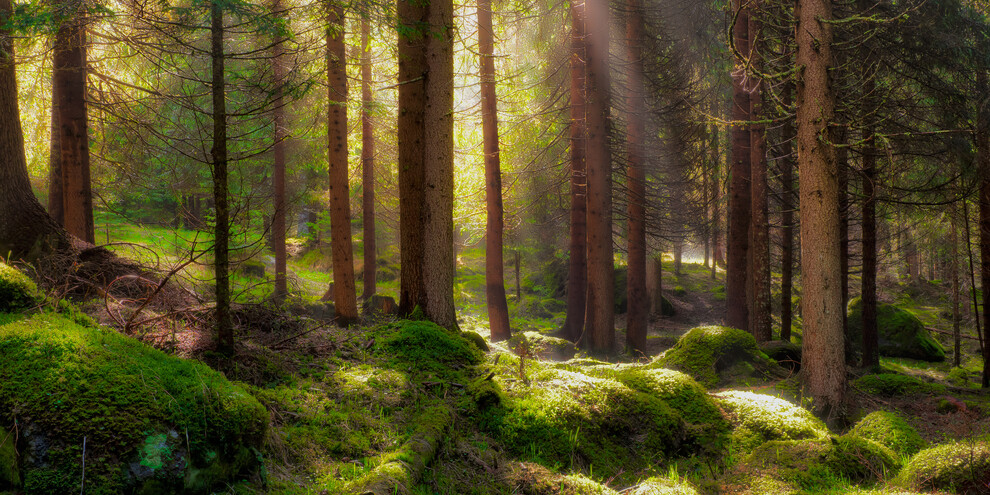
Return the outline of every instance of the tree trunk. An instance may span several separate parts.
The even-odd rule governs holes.
[[[732,160],[730,173],[728,219],[726,286],[726,325],[748,331],[749,323],[747,266],[748,261],[751,196],[750,184],[751,168],[750,132],[748,126],[742,123],[749,120],[751,107],[749,93],[746,86],[744,60],[738,60],[732,73],[733,93],[731,117],[734,122],[731,133],[732,146],[731,151]],[[736,50],[745,56],[749,56],[749,11],[742,0],[732,0],[733,10],[738,13],[733,26],[732,34]]]
[[[772,340],[770,255],[766,142],[764,124],[757,122],[750,126],[751,198],[751,219],[749,240],[751,256],[750,275],[750,295],[752,299],[750,322],[750,330],[758,342]],[[759,28],[756,12],[749,15],[749,39],[751,56],[750,65],[758,70],[761,63],[758,49],[756,47]],[[750,120],[757,121],[763,118],[763,110],[762,81],[756,80],[750,95],[751,104]]]
[[[569,126],[570,154],[570,226],[566,316],[562,331],[563,337],[573,342],[580,340],[583,334],[586,303],[587,279],[587,262],[586,159],[586,141],[587,137],[585,99],[586,60],[585,29],[585,5],[582,0],[571,0],[572,29],[571,35],[570,80],[570,122]]]
[[[362,101],[362,216],[363,238],[363,289],[362,298],[366,299],[376,293],[377,271],[375,197],[375,139],[372,118],[373,109],[371,48],[370,41],[370,20],[366,17],[362,17],[361,24],[362,39],[361,44],[362,49],[361,66]]]
[[[648,258],[647,281],[647,285],[650,301],[650,311],[652,315],[658,316],[662,316],[662,253],[659,252]]]
[[[713,281],[716,277],[717,269],[719,265],[725,266],[721,247],[721,215],[720,211],[721,193],[721,184],[719,142],[719,134],[717,125],[712,124],[710,137],[711,143],[709,150],[711,155],[711,175],[709,183],[710,190],[711,212],[710,228],[712,252],[712,261],[710,277]],[[714,115],[716,107],[713,103],[712,107]]]
[[[211,3],[211,56],[212,66],[213,140],[211,151],[213,166],[213,193],[215,206],[214,248],[215,260],[214,265],[216,284],[216,305],[215,324],[218,337],[217,350],[228,355],[234,352],[233,328],[230,310],[229,260],[229,219],[227,153],[227,137],[225,91],[225,57],[223,48],[224,36],[223,13],[221,4],[215,1]]]
[[[515,286],[516,298],[516,302],[521,301],[521,278],[520,274],[521,268],[521,251],[518,249],[513,250],[514,260]]]
[[[645,353],[646,349],[649,318],[649,301],[646,291],[646,229],[644,155],[645,131],[642,112],[646,107],[641,45],[644,35],[642,0],[627,0],[626,25],[626,43],[629,67],[627,86],[629,93],[627,101],[627,132],[628,224],[627,315],[626,341],[629,352]]]
[[[479,0],[477,9],[480,62],[480,73],[482,108],[482,122],[484,142],[485,161],[487,221],[486,228],[486,296],[491,339],[495,341],[507,340],[511,335],[505,290],[503,264],[503,213],[502,190],[499,149],[496,84],[494,64],[494,41],[491,0]]]
[[[990,388],[990,340],[986,337],[990,336],[990,311],[985,310],[990,304],[990,121],[984,114],[988,110],[982,109],[975,134],[978,169],[981,178],[980,195],[980,235],[981,257],[981,280],[983,300],[983,356],[984,364],[982,376],[982,388]],[[978,88],[983,95],[989,94],[986,71],[979,70],[977,74],[978,80]]]
[[[0,250],[6,258],[33,261],[70,246],[68,234],[48,215],[33,193],[27,169],[22,130],[20,122],[13,46],[11,34],[5,30],[6,22],[0,22],[0,212]],[[12,9],[10,0],[0,0],[0,19],[9,19]]]
[[[283,39],[278,35],[273,46],[273,71],[276,87],[276,94],[273,104],[274,137],[273,152],[273,183],[274,209],[271,230],[271,242],[275,259],[275,275],[274,296],[277,301],[283,301],[288,293],[287,287],[286,268],[287,259],[286,248],[285,157],[285,143],[287,135],[284,101],[283,97],[286,73]],[[272,7],[273,12],[278,18],[285,19],[281,0],[274,0]]]
[[[968,210],[968,201],[964,199],[963,204],[963,213],[964,225],[966,233],[966,240],[969,268],[969,274],[974,318],[981,354],[984,348],[981,327],[981,320],[980,316],[975,278],[974,256],[972,250],[971,234]]]
[[[876,213],[876,187],[877,179],[876,158],[876,147],[872,124],[863,131],[865,148],[862,155],[863,177],[862,228],[862,266],[861,285],[862,315],[862,367],[868,369],[877,368],[879,364],[877,313],[877,290],[876,286],[877,268]],[[871,79],[863,92],[868,95],[873,92]],[[873,112],[873,107],[867,103],[863,111]]]
[[[609,25],[610,19],[609,6],[607,0],[588,0],[587,5],[587,83],[587,121],[588,135],[587,158],[587,187],[588,281],[585,324],[588,348],[595,353],[607,353],[614,349],[614,274],[612,240],[611,153],[609,142],[610,128]]]
[[[804,328],[802,374],[805,385],[813,401],[814,411],[832,425],[840,424],[846,417],[845,405],[846,383],[842,325],[841,277],[839,247],[838,187],[835,154],[828,126],[833,119],[834,97],[828,72],[832,63],[832,20],[831,2],[826,0],[798,0],[797,51],[796,64],[800,69],[797,85],[797,142],[800,179],[801,235],[803,296],[802,309]]]
[[[95,243],[95,237],[91,186],[86,97],[86,36],[81,3],[77,0],[69,0],[59,6],[65,18],[56,32],[53,53],[53,84],[58,88],[53,91],[58,97],[59,146],[61,161],[64,226],[69,233],[90,243]]]
[[[780,161],[781,173],[781,251],[782,257],[781,280],[781,319],[780,340],[790,341],[792,324],[792,299],[794,255],[794,213],[795,203],[794,199],[793,178],[794,161],[793,152],[793,141],[795,137],[795,131],[792,119],[785,119],[781,133],[782,157]],[[784,89],[784,102],[789,105],[792,101],[793,89],[792,83],[788,82]]]
[[[328,90],[328,142],[329,204],[330,209],[334,304],[338,324],[346,326],[358,320],[353,259],[353,247],[351,233],[348,150],[347,141],[347,97],[348,93],[346,69],[346,59],[343,5],[337,2],[328,2],[327,51],[326,55]]]
[[[956,205],[953,205],[951,212],[951,253],[952,299],[953,344],[953,365],[957,367],[961,366],[961,342],[960,319],[960,294],[958,242],[959,238],[957,230],[957,216]]]
[[[846,311],[849,291],[848,276],[849,241],[848,234],[848,153],[845,147],[847,134],[845,127],[840,127],[833,132],[835,143],[842,146],[836,148],[836,156],[838,179],[838,204],[840,223],[839,229],[840,281],[842,326],[846,350],[845,356],[847,360],[853,359],[854,346],[859,342],[854,342],[849,333],[847,313]],[[850,360],[846,364],[855,365]]]
[[[52,83],[52,97],[50,150],[49,165],[48,214],[60,225],[64,225],[64,194],[61,161],[61,150],[60,143],[61,127],[59,123],[58,100],[58,84],[53,74]]]

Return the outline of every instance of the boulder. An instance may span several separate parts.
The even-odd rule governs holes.
[[[369,315],[371,314],[393,316],[398,314],[398,307],[394,298],[385,295],[373,294],[362,303],[362,309],[365,315]]]
[[[880,354],[885,356],[910,358],[934,362],[940,362],[945,360],[945,350],[938,341],[933,338],[919,319],[909,312],[891,304],[879,303],[877,309],[878,341]],[[862,299],[858,297],[850,300],[847,311],[850,336],[853,342],[861,342],[862,328]]]
[[[960,494],[985,494],[990,492],[990,444],[986,441],[965,440],[936,446],[920,451],[908,461],[895,482],[911,489],[949,491]]]
[[[565,339],[543,335],[534,331],[516,332],[507,342],[509,348],[518,355],[546,360],[563,361],[573,358],[578,350],[573,343]]]
[[[735,449],[742,452],[747,452],[769,441],[782,440],[810,440],[827,438],[828,430],[824,423],[807,410],[778,397],[741,391],[728,391],[715,394],[716,400],[728,416],[733,427],[732,442]]]
[[[926,443],[914,428],[909,425],[903,417],[896,413],[885,411],[874,411],[855,424],[849,433],[880,443],[900,455],[912,455],[926,447]]]
[[[666,351],[653,361],[650,367],[675,369],[686,373],[706,387],[743,385],[772,378],[784,378],[787,373],[759,349],[753,336],[746,331],[722,326],[705,326],[692,329],[682,336],[674,347]]]
[[[0,312],[15,311],[32,307],[40,303],[43,299],[33,281],[20,271],[0,261]]]

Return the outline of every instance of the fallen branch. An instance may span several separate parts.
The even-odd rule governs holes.
[[[954,336],[954,333],[949,331],[945,331],[932,327],[924,327],[929,331],[951,336]],[[975,340],[979,340],[977,337],[961,334],[960,337],[966,339]]]

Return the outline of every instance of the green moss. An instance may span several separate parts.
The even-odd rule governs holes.
[[[34,282],[20,271],[0,261],[0,313],[20,310],[32,307],[38,304],[42,299]]]
[[[483,354],[477,347],[457,332],[451,331],[425,320],[402,320],[378,330],[378,337],[377,351],[386,355],[388,360],[415,373],[433,373],[447,377],[457,367],[475,365],[481,362]]]
[[[727,413],[734,429],[731,435],[733,449],[740,452],[746,452],[768,441],[777,440],[793,440],[818,439],[826,437],[828,433],[826,426],[810,412],[777,397],[740,391],[727,391],[715,395],[717,401]]]
[[[628,492],[631,495],[698,495],[697,490],[688,482],[681,480],[672,480],[667,478],[657,477],[653,477],[645,480]]]
[[[14,443],[15,437],[15,432],[11,430],[0,429],[0,487],[8,486],[13,487],[17,487],[21,486],[20,471],[17,460],[17,454]]]
[[[912,489],[933,490],[947,490],[959,493],[985,493],[990,483],[990,443],[983,441],[963,441],[940,445],[920,451],[910,459],[897,478],[897,483]]]
[[[216,372],[200,363],[174,358],[109,330],[80,326],[56,314],[39,314],[0,326],[0,411],[6,411],[0,421],[9,425],[18,422],[22,437],[35,459],[47,458],[47,467],[37,463],[23,465],[24,488],[28,493],[59,492],[76,485],[80,475],[81,439],[87,437],[87,480],[92,480],[93,493],[113,493],[157,480],[171,486],[183,486],[183,470],[186,465],[205,468],[217,463],[235,464],[234,472],[242,467],[235,455],[240,446],[260,446],[268,423],[268,412],[239,386],[233,385]],[[130,463],[139,466],[148,437],[167,434],[168,455],[160,458],[164,467],[169,459],[182,461],[182,466],[158,470],[153,467],[120,469]],[[155,456],[146,456],[152,465]]]
[[[711,387],[737,382],[745,382],[751,379],[765,378],[778,371],[776,364],[760,351],[753,336],[746,331],[720,326],[707,326],[692,329],[683,336],[674,347],[666,351],[652,363],[651,367],[658,367],[675,369],[689,374],[704,386]]]
[[[853,381],[852,386],[867,394],[893,397],[898,396],[930,394],[938,394],[945,393],[945,386],[938,384],[932,384],[911,376],[891,373],[865,375]]]
[[[877,319],[879,351],[881,355],[897,357],[902,357],[940,362],[945,360],[945,351],[941,344],[930,335],[921,321],[910,312],[889,304],[879,303],[877,309]],[[858,297],[849,301],[847,310],[850,335],[854,342],[860,342],[862,329],[862,299]]]
[[[518,355],[558,361],[572,359],[577,352],[577,347],[569,341],[559,338],[547,336],[536,332],[529,331],[516,333],[509,339],[508,344],[509,348]]]
[[[483,336],[475,332],[471,331],[462,331],[461,336],[473,344],[482,352],[489,352],[489,347],[486,341]]]
[[[805,492],[808,487],[828,485],[834,477],[825,465],[825,459],[834,447],[829,439],[816,439],[814,440],[780,440],[766,442],[752,450],[725,476],[721,483],[724,493],[769,494],[793,494]]]
[[[682,297],[687,294],[687,290],[683,287],[679,285],[674,287],[672,291],[674,295],[679,296],[677,297]]]
[[[901,462],[897,453],[878,442],[852,434],[848,434],[836,438],[833,444],[833,448],[826,457],[825,464],[835,473],[844,478],[852,480],[867,480],[871,481],[884,480],[896,473],[901,466]]]
[[[617,495],[617,492],[585,476],[579,474],[565,475],[555,473],[540,465],[531,463],[520,463],[510,467],[506,476],[507,480],[513,487],[518,487],[522,494],[533,495]],[[518,493],[514,489],[512,493]]]
[[[912,455],[925,447],[926,443],[912,426],[908,424],[903,417],[896,413],[884,411],[874,411],[862,419],[851,429],[850,433],[879,443],[889,448],[900,455]]]

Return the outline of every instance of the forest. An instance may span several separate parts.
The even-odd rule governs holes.
[[[0,494],[518,494],[535,495],[990,494],[990,5],[984,0],[265,0],[0,0]]]

